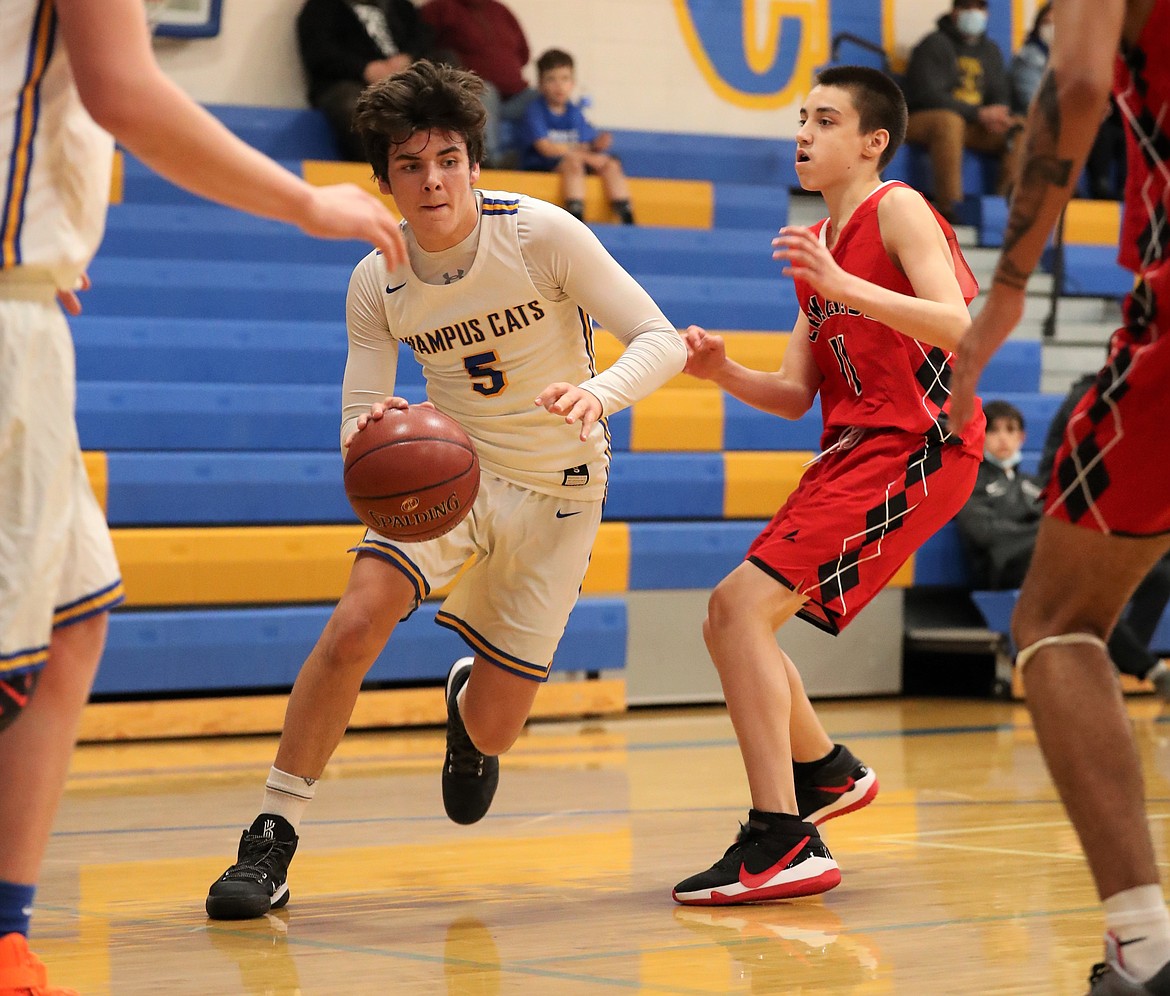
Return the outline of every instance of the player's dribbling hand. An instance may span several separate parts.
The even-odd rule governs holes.
[[[726,362],[726,349],[723,337],[708,332],[700,326],[691,325],[682,333],[688,356],[683,372],[701,379],[713,379],[719,370]]]
[[[828,249],[810,229],[804,226],[785,226],[772,242],[774,259],[788,262],[782,274],[799,278],[808,282],[826,299],[843,300],[846,296],[849,282],[852,278],[837,263]]]
[[[353,184],[339,184],[312,188],[312,202],[307,216],[300,226],[303,231],[312,236],[336,239],[358,239],[372,244],[381,251],[387,270],[391,271],[407,262],[406,246],[401,232],[399,220],[377,197]]]
[[[359,416],[356,423],[356,428],[346,436],[343,445],[345,449],[349,448],[357,434],[364,429],[372,421],[380,420],[388,410],[406,410],[411,404],[404,398],[396,396],[391,396],[380,402],[376,402],[371,405],[370,411]],[[431,402],[425,401],[414,406],[435,408]]]
[[[549,413],[563,417],[567,425],[580,421],[580,441],[586,441],[591,429],[603,414],[600,400],[587,390],[565,382],[558,382],[548,385],[535,400],[535,404],[546,409]]]

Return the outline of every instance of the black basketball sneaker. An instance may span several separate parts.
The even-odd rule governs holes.
[[[499,757],[482,754],[469,737],[458,710],[457,697],[470,676],[474,658],[466,657],[458,660],[451,666],[446,683],[447,714],[446,752],[442,776],[442,792],[445,810],[451,820],[462,825],[472,824],[482,819],[489,809],[498,785],[499,773]]]
[[[879,785],[875,772],[862,763],[843,745],[835,745],[834,750],[821,762],[794,765],[794,779],[798,812],[803,820],[818,826],[828,820],[860,809],[872,802],[878,793]]]
[[[287,871],[299,839],[292,827],[282,816],[262,813],[241,836],[237,859],[210,888],[205,905],[207,915],[213,919],[247,919],[261,917],[270,910],[285,906],[290,896],[287,881]]]
[[[1118,938],[1111,933],[1106,933],[1106,960],[1093,966],[1089,982],[1090,987],[1088,996],[1170,996],[1170,963],[1165,964],[1154,976],[1143,981],[1136,978],[1122,967],[1123,959]]]
[[[838,884],[841,878],[838,866],[812,824],[793,818],[778,820],[752,809],[747,824],[742,824],[736,841],[712,867],[679,883],[673,890],[673,898],[683,905],[729,905],[779,899],[788,899],[827,892]]]

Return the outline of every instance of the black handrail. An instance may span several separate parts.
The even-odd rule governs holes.
[[[1059,300],[1062,292],[1065,271],[1064,235],[1066,215],[1066,210],[1062,211],[1054,231],[1052,247],[1052,263],[1051,268],[1052,284],[1049,296],[1049,310],[1042,327],[1042,337],[1046,340],[1055,339],[1056,333]]]
[[[888,72],[890,68],[888,55],[880,45],[858,35],[847,32],[843,32],[836,35],[831,39],[830,56],[831,61],[837,60],[841,43],[848,42],[880,56],[882,60],[883,70]]]

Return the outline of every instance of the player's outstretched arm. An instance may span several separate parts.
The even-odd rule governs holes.
[[[839,301],[911,338],[949,350],[954,349],[971,320],[955,274],[950,248],[928,205],[919,194],[907,188],[896,188],[888,192],[878,207],[879,224],[886,250],[910,282],[916,294],[903,294],[842,270],[829,251],[809,229],[798,226],[785,227],[774,241],[774,257],[788,262],[783,272],[807,281],[827,300]]]
[[[161,70],[154,59],[141,0],[56,0],[59,22],[78,90],[91,116],[129,150],[169,180],[201,196],[241,210],[294,224],[309,234],[320,237],[361,239],[382,249],[390,268],[405,261],[405,246],[395,217],[377,198],[355,186],[312,187],[236,137],[184,93]]]
[[[1022,141],[1024,145],[1020,175],[1014,190],[1003,246],[986,303],[962,339],[952,384],[952,421],[960,427],[970,420],[977,383],[987,362],[1019,322],[1023,312],[1026,283],[1038,263],[1054,227],[1070,196],[1098,129],[1112,81],[1113,65],[1120,44],[1127,3],[1123,0],[1064,0],[1054,7],[1055,34],[1047,70],[1030,107]]]
[[[684,372],[714,382],[729,394],[757,409],[789,419],[798,419],[810,409],[823,379],[809,347],[807,318],[800,312],[778,371],[761,371],[748,368],[727,357],[723,339],[694,324],[685,330],[683,337],[687,347],[688,359]]]

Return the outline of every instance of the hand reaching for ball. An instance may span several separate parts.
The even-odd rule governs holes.
[[[602,405],[597,397],[583,388],[564,382],[558,382],[548,385],[535,400],[535,404],[544,408],[552,414],[564,417],[565,422],[570,425],[579,420],[581,428],[579,437],[581,441],[586,441],[590,431],[603,414]]]

